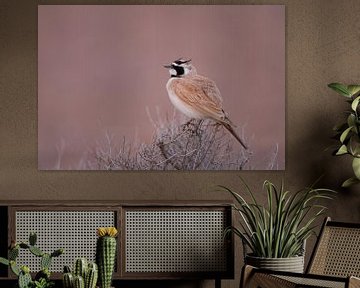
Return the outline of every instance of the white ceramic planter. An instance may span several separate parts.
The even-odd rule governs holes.
[[[273,270],[278,271],[282,271],[302,273],[304,272],[304,256],[298,256],[286,258],[269,258],[255,257],[250,255],[246,255],[245,259],[245,263],[252,266],[260,268]]]

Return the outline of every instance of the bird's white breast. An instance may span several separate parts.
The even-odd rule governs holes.
[[[203,118],[201,114],[189,105],[187,104],[178,97],[172,88],[172,82],[176,79],[171,77],[168,81],[166,86],[168,93],[169,98],[174,107],[184,114],[190,118],[200,119]]]

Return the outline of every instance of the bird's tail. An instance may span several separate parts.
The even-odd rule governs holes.
[[[231,124],[224,122],[222,122],[222,125],[233,135],[242,146],[246,149],[248,149],[247,145],[245,145],[244,141],[241,139],[235,131]]]

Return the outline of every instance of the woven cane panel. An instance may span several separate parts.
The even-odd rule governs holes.
[[[327,280],[319,279],[304,278],[300,277],[286,276],[281,276],[277,275],[276,278],[278,277],[282,279],[286,280],[294,284],[293,288],[294,287],[320,287],[325,288],[323,287],[330,288],[345,288],[345,278],[343,282]]]
[[[125,217],[126,219],[126,253],[125,268],[126,272],[219,272],[226,271],[226,251],[223,239],[223,232],[226,224],[224,211],[182,211],[149,211],[140,210],[142,211],[126,211]]]
[[[281,277],[274,276],[270,274],[260,273],[255,273],[250,279],[248,283],[246,283],[245,287],[249,288],[270,287],[293,288],[297,288],[296,284],[285,279],[279,278]]]
[[[85,257],[89,260],[94,261],[96,248],[96,228],[106,226],[115,226],[115,211],[16,211],[16,242],[24,241],[28,243],[29,233],[33,231],[37,233],[37,246],[45,252],[50,253],[57,249],[62,248],[66,251],[64,254],[53,259],[50,269],[53,272],[62,272],[64,264],[72,267],[74,260],[79,257]],[[28,265],[32,272],[40,270],[40,258],[33,255],[27,251],[21,250],[18,258],[18,262]]]
[[[336,276],[353,276],[360,277],[360,229],[339,227],[326,227],[322,235],[324,235],[320,244],[310,272],[317,274]]]

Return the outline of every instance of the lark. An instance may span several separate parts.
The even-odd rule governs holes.
[[[234,130],[234,125],[228,117],[222,106],[223,100],[220,92],[215,82],[207,77],[198,74],[194,65],[192,65],[191,60],[185,60],[181,58],[168,65],[163,66],[168,69],[171,76],[166,85],[169,98],[174,107],[189,118],[202,120],[206,119],[210,119],[223,126],[228,130],[245,149],[248,149],[244,142]]]

